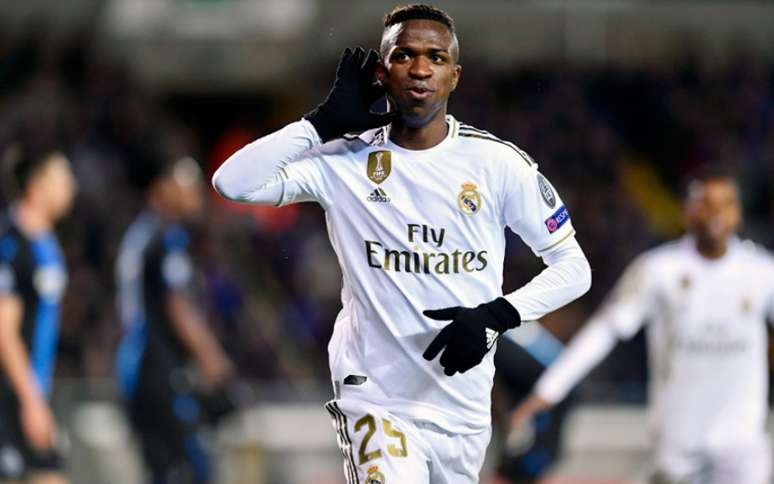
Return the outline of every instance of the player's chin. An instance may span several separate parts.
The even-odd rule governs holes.
[[[402,107],[399,111],[405,124],[411,127],[421,127],[426,125],[432,121],[438,111],[433,104],[413,104],[411,105]]]

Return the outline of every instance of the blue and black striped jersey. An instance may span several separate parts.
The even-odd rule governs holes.
[[[188,356],[172,329],[166,305],[170,293],[190,290],[193,277],[193,266],[188,252],[189,238],[187,232],[179,225],[164,223],[153,211],[145,211],[138,216],[127,231],[120,246],[116,269],[118,293],[118,306],[124,333],[119,349],[116,362],[119,384],[125,396],[132,397],[135,391],[143,358],[151,353],[171,364],[185,360]]]
[[[0,294],[18,296],[23,304],[23,320],[21,326],[22,338],[28,352],[33,373],[40,388],[46,395],[50,395],[57,351],[60,304],[67,282],[67,272],[61,250],[55,235],[49,231],[30,239],[19,229],[14,220],[12,213],[6,212],[0,219]],[[4,376],[0,380],[0,393],[12,393]]]

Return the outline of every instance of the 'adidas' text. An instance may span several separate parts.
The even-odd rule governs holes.
[[[390,203],[391,201],[390,197],[386,193],[383,189],[377,187],[377,188],[372,191],[367,198],[367,200],[373,202]]]

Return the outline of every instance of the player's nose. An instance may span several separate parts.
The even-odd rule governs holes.
[[[432,76],[432,70],[430,66],[429,60],[424,57],[420,55],[415,57],[410,66],[409,73],[413,78],[424,79],[428,78]]]

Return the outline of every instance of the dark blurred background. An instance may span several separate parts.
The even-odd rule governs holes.
[[[634,254],[680,234],[679,187],[685,174],[709,161],[732,165],[740,175],[746,212],[743,235],[771,248],[774,239],[774,4],[762,1],[464,1],[435,2],[454,16],[460,33],[462,80],[449,108],[454,117],[514,142],[530,154],[563,196],[594,272],[594,286],[588,295],[542,322],[559,340],[567,340],[594,309]],[[393,3],[328,0],[28,0],[0,2],[0,146],[21,132],[36,139],[61,143],[71,160],[81,189],[73,213],[59,227],[71,277],[62,320],[57,374],[62,382],[110,384],[120,328],[115,307],[114,267],[117,243],[143,202],[135,180],[144,148],[159,143],[178,153],[192,155],[209,175],[237,148],[298,118],[321,100],[330,88],[339,51],[348,45],[377,46],[382,16]],[[327,238],[322,210],[311,203],[276,209],[229,205],[211,193],[207,216],[195,229],[201,291],[211,322],[244,379],[281,387],[317,381],[324,396],[328,378],[326,346],[339,305],[340,274]],[[644,403],[646,375],[643,337],[620,346],[580,389],[582,401]],[[539,271],[539,261],[512,235],[505,269],[506,291],[515,289]],[[260,398],[282,400],[269,389]]]

